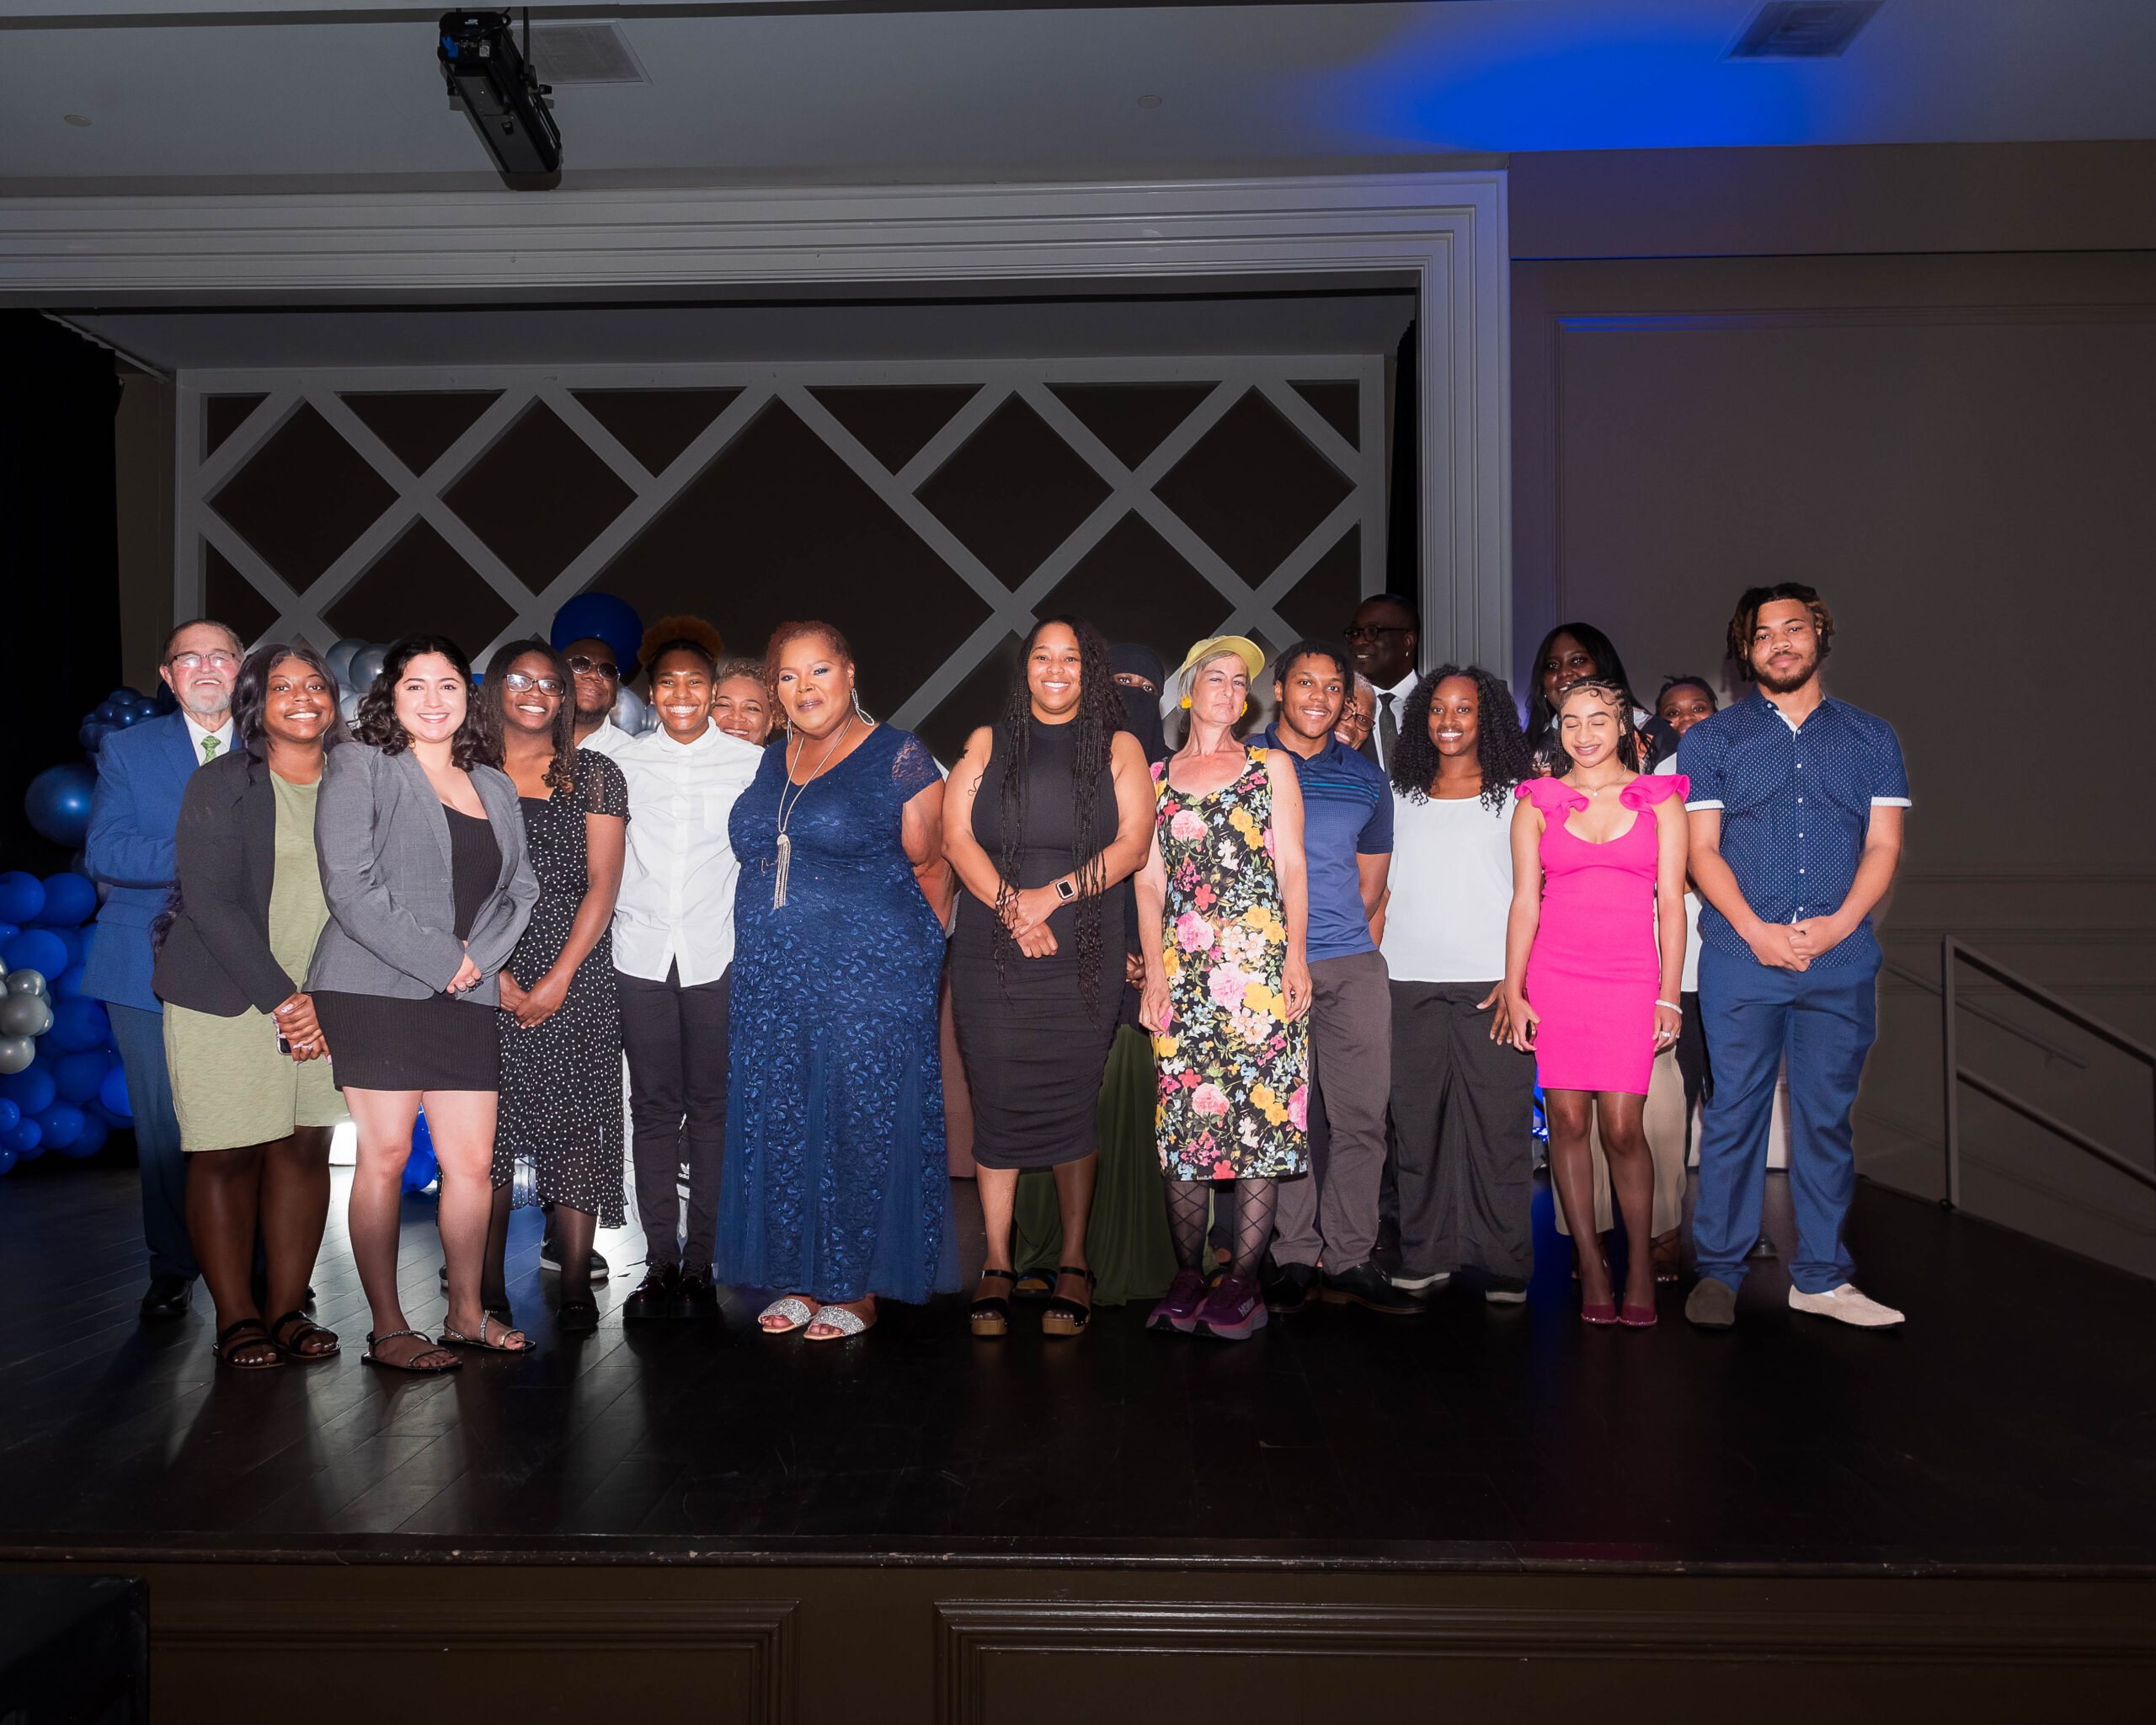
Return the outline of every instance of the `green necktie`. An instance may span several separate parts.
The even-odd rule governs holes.
[[[201,742],[203,761],[205,765],[215,758],[220,745],[216,736],[211,734],[204,736]]]

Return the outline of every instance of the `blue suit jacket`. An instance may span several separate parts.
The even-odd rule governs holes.
[[[151,922],[164,907],[176,871],[175,836],[183,795],[198,761],[183,716],[176,712],[110,734],[101,745],[85,849],[89,874],[109,889],[88,945],[83,991],[101,1001],[155,1012],[162,1009],[152,987]]]

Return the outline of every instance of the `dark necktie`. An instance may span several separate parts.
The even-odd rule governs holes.
[[[1395,751],[1398,737],[1398,727],[1394,711],[1395,695],[1389,692],[1379,694],[1380,708],[1379,734],[1382,765],[1389,770]]]

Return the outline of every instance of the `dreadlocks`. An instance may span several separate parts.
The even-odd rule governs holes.
[[[1072,724],[1073,874],[1080,895],[1074,909],[1081,996],[1090,1017],[1099,1018],[1102,953],[1100,896],[1105,888],[1103,852],[1092,847],[1102,784],[1109,779],[1113,736],[1123,722],[1123,706],[1116,686],[1108,646],[1094,626],[1077,617],[1062,616],[1038,621],[1022,643],[1001,726],[1004,765],[998,791],[1001,829],[1000,897],[1015,891],[1024,836],[1032,706],[1027,662],[1044,630],[1058,624],[1072,631],[1080,650],[1080,700]],[[1000,915],[994,925],[994,949],[1001,980],[1013,940]]]
[[[1422,678],[1410,695],[1403,710],[1391,769],[1393,786],[1412,804],[1427,802],[1438,771],[1439,753],[1429,734],[1430,714],[1438,686],[1449,678],[1465,679],[1476,686],[1478,706],[1476,755],[1482,777],[1480,800],[1494,812],[1502,809],[1518,783],[1534,775],[1534,766],[1507,684],[1482,667],[1444,665]]]

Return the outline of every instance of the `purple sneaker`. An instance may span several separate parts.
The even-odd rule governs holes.
[[[1230,1275],[1222,1278],[1195,1316],[1196,1332],[1223,1339],[1238,1341],[1248,1338],[1254,1332],[1267,1326],[1267,1309],[1258,1284],[1250,1278]]]
[[[1200,1307],[1207,1302],[1209,1290],[1203,1275],[1196,1270],[1179,1270],[1163,1299],[1158,1303],[1147,1320],[1147,1327],[1154,1329],[1171,1328],[1185,1335],[1191,1332]]]

